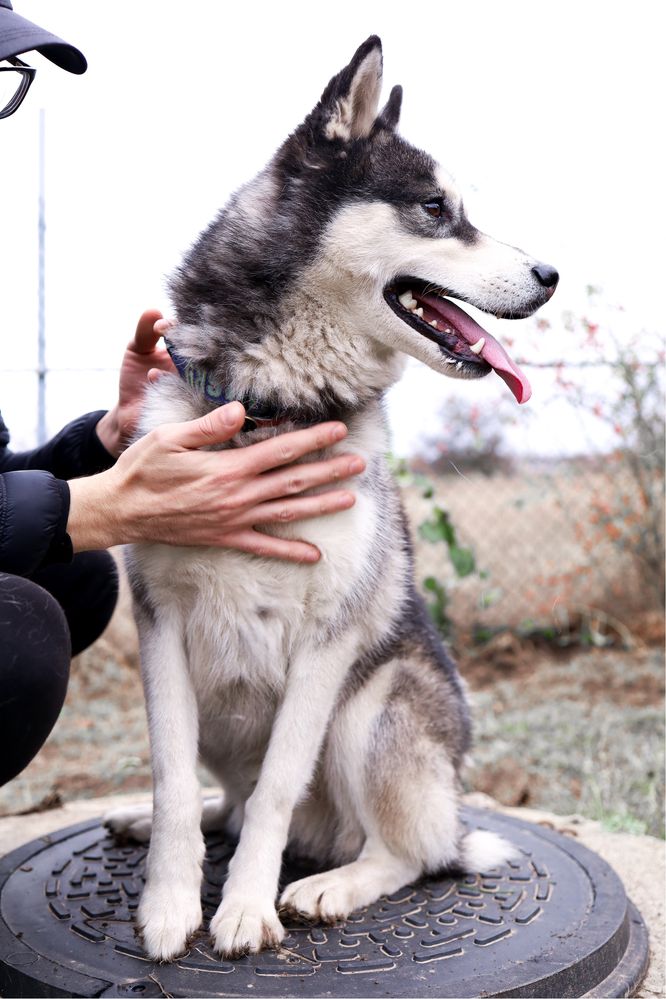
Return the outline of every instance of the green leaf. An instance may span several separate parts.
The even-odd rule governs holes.
[[[446,591],[444,586],[434,577],[430,576],[424,580],[423,585],[426,590],[435,594],[441,599],[446,599]]]
[[[472,550],[465,548],[461,548],[455,545],[451,545],[449,550],[451,559],[457,575],[461,578],[466,577],[475,571],[475,560]]]
[[[419,527],[419,535],[425,540],[431,543],[435,543],[444,540],[440,526],[436,523],[432,521],[424,521]]]
[[[432,518],[423,522],[419,527],[419,534],[426,540],[432,543],[439,541],[443,541],[450,546],[456,544],[455,531],[452,525],[447,512],[435,505],[432,512]]]

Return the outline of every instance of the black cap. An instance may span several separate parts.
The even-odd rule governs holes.
[[[35,49],[56,65],[72,73],[81,74],[87,70],[87,61],[79,50],[52,33],[43,29],[14,12],[10,0],[0,0],[0,61]]]

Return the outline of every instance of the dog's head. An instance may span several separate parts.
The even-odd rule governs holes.
[[[402,356],[410,354],[446,376],[474,379],[496,369],[521,403],[530,397],[529,383],[498,342],[450,299],[457,299],[504,318],[528,317],[551,297],[558,279],[557,271],[513,247],[498,242],[480,232],[468,221],[455,183],[430,155],[413,147],[396,133],[403,91],[395,86],[381,111],[382,53],[379,38],[372,36],[358,50],[349,64],[328,83],[319,102],[259,175],[237,193],[188,254],[170,284],[179,325],[173,332],[179,354],[239,396],[252,395],[320,413],[375,397],[399,377]]]
[[[462,378],[481,377],[494,368],[507,383],[520,403],[530,397],[529,383],[498,342],[450,299],[454,298],[502,318],[525,318],[549,300],[558,282],[558,272],[516,248],[497,242],[475,228],[467,219],[460,194],[450,176],[428,154],[413,147],[396,133],[403,90],[395,86],[381,111],[382,55],[380,40],[373,35],[358,50],[349,64],[330,81],[313,111],[279,151],[272,165],[283,200],[297,199],[301,208],[307,203],[306,221],[320,234],[316,257],[317,277],[335,288],[345,301],[356,330],[415,357],[444,374]],[[307,247],[309,234],[294,234]]]

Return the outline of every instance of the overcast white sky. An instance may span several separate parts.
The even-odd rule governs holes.
[[[108,6],[85,0],[15,0],[15,10],[81,47],[90,65],[82,78],[62,72],[34,53],[26,58],[39,72],[21,111],[0,123],[2,158],[0,268],[2,368],[31,368],[36,362],[38,135],[39,108],[47,109],[47,362],[52,369],[117,366],[139,312],[154,305],[169,311],[163,281],[186,248],[235,188],[258,171],[317,100],[324,85],[371,32],[383,40],[386,95],[395,82],[405,87],[401,133],[436,156],[462,184],[469,215],[480,228],[557,266],[563,276],[556,296],[541,314],[554,324],[539,343],[532,335],[520,343],[520,324],[484,323],[502,338],[505,329],[514,340],[514,354],[538,360],[571,354],[571,345],[557,326],[561,310],[582,308],[586,283],[602,285],[606,302],[623,304],[627,330],[661,325],[663,200],[662,105],[663,28],[660,4],[653,2],[453,2],[333,2],[318,4],[212,0],[140,0]],[[453,383],[414,363],[391,399],[390,411],[397,451],[408,451],[424,426],[433,431],[436,413]],[[89,371],[48,376],[48,430],[83,412],[113,404],[114,377]],[[0,404],[17,446],[33,443],[36,423],[34,374],[0,374]],[[507,393],[494,375],[456,390],[469,399]],[[547,398],[536,375],[531,426]],[[537,422],[540,436],[554,433],[552,425]]]

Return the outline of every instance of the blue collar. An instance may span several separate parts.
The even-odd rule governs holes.
[[[181,378],[196,392],[202,395],[212,406],[219,407],[235,400],[226,393],[224,388],[209,372],[201,370],[193,362],[186,360],[178,353],[173,345],[165,338],[166,348]],[[264,427],[280,425],[288,420],[287,416],[276,411],[258,405],[256,401],[250,398],[242,398],[238,400],[244,405],[246,413],[246,420],[242,429],[246,432]]]

